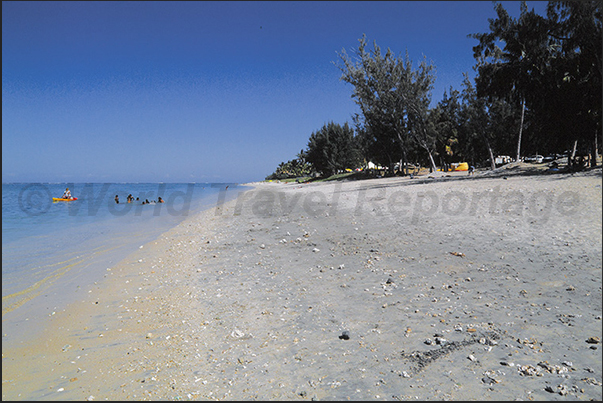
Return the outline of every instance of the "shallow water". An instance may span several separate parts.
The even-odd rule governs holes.
[[[140,247],[195,213],[232,198],[246,188],[235,184],[174,184],[130,183],[82,184],[75,183],[34,184],[14,183],[2,185],[2,314],[3,342],[22,339],[41,328],[41,320],[70,303],[76,301],[89,285],[102,279],[107,269]],[[78,200],[67,202],[52,202],[52,197],[60,197],[67,186]],[[143,200],[156,201],[159,195],[164,199],[165,203],[141,204]],[[126,203],[128,194],[141,200]],[[119,196],[120,204],[114,203],[115,194]]]

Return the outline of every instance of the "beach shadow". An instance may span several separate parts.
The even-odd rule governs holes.
[[[418,176],[394,176],[379,178],[358,178],[350,177],[338,180],[340,182],[351,182],[360,180],[364,180],[359,190],[367,190],[384,189],[390,187],[395,180],[395,185],[406,186],[421,185],[431,183],[441,183],[445,182],[456,183],[461,183],[464,181],[477,181],[489,179],[506,179],[516,177],[525,177],[544,178],[556,180],[566,180],[578,176],[602,176],[602,165],[577,171],[572,171],[565,167],[556,170],[551,170],[541,164],[535,165],[522,164],[511,166],[507,165],[493,170],[479,172],[473,175],[465,174],[461,175],[457,172],[430,174]],[[380,182],[372,184],[369,182],[374,180]]]

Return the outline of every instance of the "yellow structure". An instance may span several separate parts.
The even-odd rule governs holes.
[[[468,163],[464,162],[460,162],[462,163],[452,163],[451,166],[451,170],[454,171],[468,171],[469,168]]]
[[[449,171],[468,171],[469,169],[468,163],[464,162],[460,162],[462,163],[451,163],[450,166]],[[445,171],[442,169],[438,169],[438,171]]]

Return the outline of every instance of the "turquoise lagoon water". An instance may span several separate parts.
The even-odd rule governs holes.
[[[107,269],[124,258],[142,245],[157,238],[161,234],[196,213],[237,196],[239,192],[248,188],[236,184],[136,183],[51,183],[12,183],[2,185],[2,316],[3,342],[21,338],[37,330],[42,319],[81,297],[87,286],[103,278]],[[52,202],[52,197],[60,197],[67,186],[78,200],[67,202]],[[160,195],[166,203],[142,204],[143,200],[156,201]],[[141,200],[130,203],[125,202],[129,193]],[[119,196],[119,205],[114,202],[115,195]]]

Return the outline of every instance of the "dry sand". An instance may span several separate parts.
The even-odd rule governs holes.
[[[110,269],[81,302],[53,315],[43,340],[2,350],[2,400],[327,400],[601,400],[602,228],[601,169],[574,174],[530,174],[520,168],[499,174],[377,179],[364,181],[305,184],[260,183],[237,199],[188,219]]]

